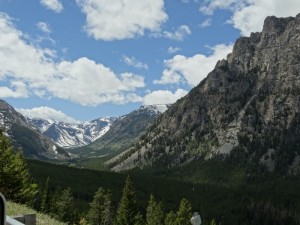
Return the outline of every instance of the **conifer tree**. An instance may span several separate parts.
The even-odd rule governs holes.
[[[141,214],[141,213],[138,212],[136,216],[135,217],[135,221],[134,225],[145,225],[145,222]]]
[[[151,194],[148,202],[148,206],[146,210],[146,219],[147,225],[159,225],[163,224],[164,219],[164,215],[162,205],[161,203],[157,203],[155,200],[154,196]]]
[[[88,220],[90,224],[95,225],[108,225],[112,224],[112,209],[111,198],[111,194],[110,190],[106,191],[102,188],[99,188],[97,192],[95,194],[93,200],[90,204],[90,209],[88,213]]]
[[[216,225],[216,223],[214,219],[213,219],[210,224],[211,225]]]
[[[49,181],[49,177],[47,177],[47,178],[44,189],[42,195],[41,211],[45,213],[49,213],[51,210],[51,199],[50,192]]]
[[[136,199],[135,190],[130,178],[129,175],[126,179],[122,197],[118,208],[116,218],[115,225],[135,225],[138,220],[138,213]]]
[[[190,225],[190,220],[192,216],[192,207],[190,203],[189,203],[187,199],[183,198],[180,203],[178,210],[176,214],[177,219],[176,217],[175,224],[178,225]]]
[[[62,194],[61,195],[56,204],[57,214],[58,219],[64,222],[69,222],[67,223],[71,224],[75,221],[75,217],[76,213],[75,212],[74,201],[71,190],[70,188],[63,190]]]
[[[175,223],[176,218],[176,214],[172,211],[168,213],[167,212],[165,219],[165,225],[174,225]]]
[[[6,198],[19,202],[24,203],[31,201],[33,201],[34,197],[37,193],[37,185],[32,182],[31,176],[27,167],[27,164],[20,149],[17,154],[14,154],[14,150],[11,143],[7,137],[3,133],[3,131],[0,131],[0,191],[4,194]]]

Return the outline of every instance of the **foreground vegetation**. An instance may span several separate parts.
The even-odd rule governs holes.
[[[274,174],[263,174],[257,175],[248,173],[244,170],[226,162],[221,162],[210,161],[206,162],[198,162],[190,165],[185,168],[175,168],[171,170],[161,170],[131,171],[130,174],[135,187],[137,199],[137,207],[145,219],[146,211],[150,195],[153,194],[158,202],[162,202],[164,212],[177,211],[179,202],[185,197],[192,205],[192,211],[199,211],[204,225],[215,219],[216,223],[225,225],[242,224],[250,225],[259,224],[285,224],[289,225],[296,224],[300,224],[300,182],[299,177],[284,177]],[[43,186],[48,175],[50,179],[51,187],[54,191],[58,186],[62,189],[69,187],[72,189],[75,202],[75,206],[79,211],[80,215],[86,215],[89,209],[89,204],[93,199],[94,193],[101,187],[105,190],[109,189],[112,194],[112,205],[115,212],[122,195],[122,191],[127,174],[119,174],[107,172],[94,171],[85,169],[76,169],[65,166],[58,166],[38,161],[30,160],[28,163],[31,172],[36,182]]]
[[[162,168],[130,171],[130,182],[127,174],[120,174],[73,168],[66,166],[61,166],[33,160],[25,161],[21,153],[15,154],[7,138],[3,134],[0,138],[0,172],[1,190],[9,200],[26,203],[38,210],[51,215],[62,221],[72,224],[77,223],[82,224],[98,224],[93,222],[93,209],[100,205],[106,205],[103,209],[107,216],[103,224],[132,225],[147,224],[184,225],[189,223],[188,219],[193,211],[200,212],[204,225],[210,224],[214,218],[215,224],[230,225],[238,224],[253,225],[257,224],[288,225],[295,225],[300,224],[300,182],[299,177],[284,177],[279,175],[266,173],[253,173],[235,165],[231,162],[218,160],[198,161],[185,166],[166,170]],[[148,222],[149,214],[156,216],[151,216],[156,222]],[[130,215],[134,215],[131,219],[125,218]],[[181,216],[185,214],[184,221]],[[128,206],[133,207],[128,211]],[[128,223],[123,221],[132,221]]]
[[[52,218],[48,215],[40,213],[33,209],[28,207],[28,206],[22,204],[18,204],[10,201],[7,204],[7,214],[12,217],[18,215],[32,214],[36,214],[37,216],[37,224],[40,225],[65,225],[65,223],[60,222]]]

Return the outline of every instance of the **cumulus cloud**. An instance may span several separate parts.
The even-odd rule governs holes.
[[[76,0],[82,11],[86,16],[86,23],[84,28],[88,35],[97,40],[104,40],[108,41],[115,40],[119,40],[131,38],[138,36],[142,36],[146,30],[153,32],[159,30],[162,23],[166,21],[168,17],[164,10],[164,0],[116,0],[113,2],[106,0]]]
[[[48,9],[52,10],[57,13],[59,13],[63,10],[63,6],[61,2],[59,1],[61,0],[40,0],[40,3],[45,7]]]
[[[37,107],[30,109],[25,109],[21,108],[16,110],[21,113],[24,116],[31,118],[32,118],[50,119],[62,122],[75,123],[79,123],[75,119],[67,115],[61,111],[49,107],[43,106],[41,107]]]
[[[147,64],[145,63],[143,63],[138,60],[134,57],[133,56],[131,57],[124,55],[123,54],[122,61],[125,63],[130,66],[132,66],[139,69],[147,69],[149,68]]]
[[[207,15],[212,15],[216,9],[228,9],[235,10],[241,7],[245,6],[246,2],[249,1],[249,0],[205,0],[203,4],[200,8],[199,11]],[[250,0],[251,1],[253,0]]]
[[[176,92],[172,93],[171,91],[166,90],[162,90],[154,91],[148,94],[144,97],[144,102],[143,100],[144,105],[164,104],[171,104],[175,102],[179,99],[185,96],[188,92],[188,91],[181,89],[177,89]]]
[[[178,41],[183,41],[187,36],[192,34],[191,29],[186,25],[182,25],[178,27],[177,27],[175,31],[174,32],[166,31],[155,33],[152,34],[153,37],[158,38],[162,37],[168,39]]]
[[[6,87],[1,87],[0,85],[0,98],[9,98],[7,97],[16,98],[24,98],[28,97],[28,91],[25,84],[23,82],[19,81],[13,81],[10,86],[11,86],[10,88]]]
[[[177,55],[170,59],[164,61],[165,68],[163,72],[162,76],[160,80],[155,80],[154,83],[159,84],[173,84],[186,82],[192,87],[197,85],[200,81],[204,79],[207,75],[214,67],[217,61],[226,57],[226,55],[232,51],[232,45],[227,45],[222,44],[212,47],[213,54],[206,56],[201,54],[197,54],[191,57],[187,57],[182,55]]]
[[[73,61],[62,61],[57,63],[52,60],[53,52],[48,49],[44,49],[27,43],[22,32],[16,29],[7,15],[2,13],[0,16],[0,81],[3,80],[11,84],[12,88],[2,87],[2,96],[4,92],[7,97],[17,97],[21,96],[26,97],[28,94],[34,94],[41,97],[50,97],[54,96],[84,105],[98,105],[107,102],[112,102],[121,104],[129,102],[141,101],[141,98],[135,94],[135,90],[144,86],[144,77],[130,73],[116,74],[110,69],[101,64],[87,58],[83,57]],[[25,90],[30,90],[29,93]]]
[[[278,17],[282,17],[295,16],[299,13],[300,4],[300,0],[284,0],[286,1],[278,0],[263,0],[265,1],[257,0],[211,0],[205,2],[203,6],[200,9],[201,12],[209,15],[213,14],[215,10],[220,9],[227,9],[232,10],[233,14],[229,22],[232,23],[235,28],[240,30],[242,35],[248,36],[252,32],[261,31],[263,26],[263,22],[266,17],[273,15]]]

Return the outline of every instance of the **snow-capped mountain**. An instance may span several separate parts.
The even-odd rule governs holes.
[[[163,104],[158,104],[154,105],[145,105],[141,106],[139,110],[142,111],[148,111],[149,114],[157,115],[163,113],[168,109],[169,105]]]
[[[133,144],[137,142],[139,138],[159,115],[168,109],[169,105],[144,105],[138,109],[131,112],[116,119],[112,125],[107,133],[100,138],[93,142],[87,146],[80,148],[70,150],[75,153],[84,157],[94,157],[108,155],[112,156],[116,154],[120,153],[130,148]]]
[[[35,129],[32,128],[31,124],[28,123],[25,118],[6,102],[0,99],[0,129],[4,131],[6,135],[10,138],[15,148],[22,148],[25,157],[31,158],[42,159],[59,159],[68,159],[74,157],[62,148],[58,146],[51,140],[47,137]]]
[[[45,135],[50,138],[58,145],[65,148],[70,148],[84,146],[96,140],[105,134],[109,129],[111,125],[116,119],[114,116],[110,118],[101,118],[86,122],[82,123],[68,123],[57,121],[51,119],[31,118],[27,118],[27,121],[34,127]]]

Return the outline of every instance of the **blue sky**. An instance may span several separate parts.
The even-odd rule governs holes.
[[[27,0],[0,0],[0,98],[5,100],[25,115],[56,119],[66,121],[84,121],[107,116],[118,116],[128,113],[144,104],[159,104],[172,103],[185,95],[195,86],[213,69],[216,62],[230,53],[233,44],[240,35],[245,36],[262,29],[263,21],[266,16],[273,15],[282,17],[293,16],[300,12],[300,0],[294,0],[164,0]]]

